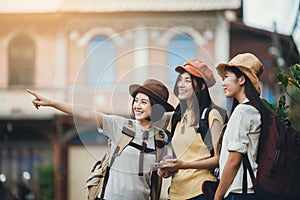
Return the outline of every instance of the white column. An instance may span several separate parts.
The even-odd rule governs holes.
[[[219,14],[217,17],[216,29],[215,36],[215,48],[214,46],[215,52],[215,67],[218,63],[223,62],[228,62],[229,60],[230,48],[230,28],[229,23],[225,18],[223,15]],[[217,69],[213,68],[216,80],[217,81],[215,86],[210,89],[212,97],[217,105],[224,106],[222,107],[226,108],[226,98],[224,94],[224,92],[221,85],[222,84],[221,79],[218,75],[216,70]]]
[[[141,83],[145,81],[148,77],[148,66],[147,66],[149,62],[149,44],[148,40],[149,40],[148,36],[148,32],[147,28],[139,28],[135,30],[134,41],[134,65],[136,69],[134,71],[134,78],[136,82],[137,83]]]
[[[229,34],[230,28],[228,20],[227,22],[224,16],[220,14],[220,15],[217,16],[217,22],[215,36],[215,60],[216,64],[220,62],[226,62],[229,60],[230,44],[230,32]]]
[[[56,41],[55,58],[55,81],[54,86],[57,88],[62,88],[66,87],[67,79],[67,39],[64,30],[58,30],[56,37]]]

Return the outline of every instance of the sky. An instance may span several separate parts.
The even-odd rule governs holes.
[[[297,28],[293,31],[294,24],[295,24],[298,13],[300,0],[243,0],[244,22],[247,26],[249,26],[270,31],[274,31],[274,21],[276,24],[276,31],[281,34],[292,35],[295,42],[297,46],[299,53],[300,51],[300,20],[298,17],[298,24]]]

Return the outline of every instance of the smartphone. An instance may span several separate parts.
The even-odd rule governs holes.
[[[165,163],[161,163],[157,162],[156,163],[152,163],[151,165],[151,169],[154,170],[160,169],[160,168],[164,167]]]

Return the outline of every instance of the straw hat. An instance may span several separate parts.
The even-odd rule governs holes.
[[[254,55],[250,53],[242,53],[244,54],[239,54],[237,55],[231,60],[227,63],[222,63],[218,64],[216,68],[218,72],[218,73],[223,79],[224,73],[225,66],[226,67],[235,67],[242,71],[245,75],[249,78],[257,92],[260,94],[259,77],[262,73],[264,69],[263,65],[258,58]]]
[[[166,112],[173,111],[174,111],[174,107],[167,102],[169,97],[169,92],[165,85],[159,81],[158,81],[154,79],[148,79],[142,84],[144,85],[134,84],[130,85],[129,90],[129,92],[133,98],[138,93],[142,93],[147,95],[158,101],[158,103],[162,105],[165,108]]]
[[[178,66],[174,69],[178,72],[181,73],[185,71],[193,75],[194,76],[201,78],[203,78],[207,85],[207,87],[212,87],[216,82],[213,73],[208,67],[208,66],[199,60],[194,59],[186,62],[181,66]]]

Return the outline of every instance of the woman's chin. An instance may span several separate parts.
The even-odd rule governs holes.
[[[135,119],[138,120],[143,120],[145,118],[143,116],[139,115],[135,115]]]

